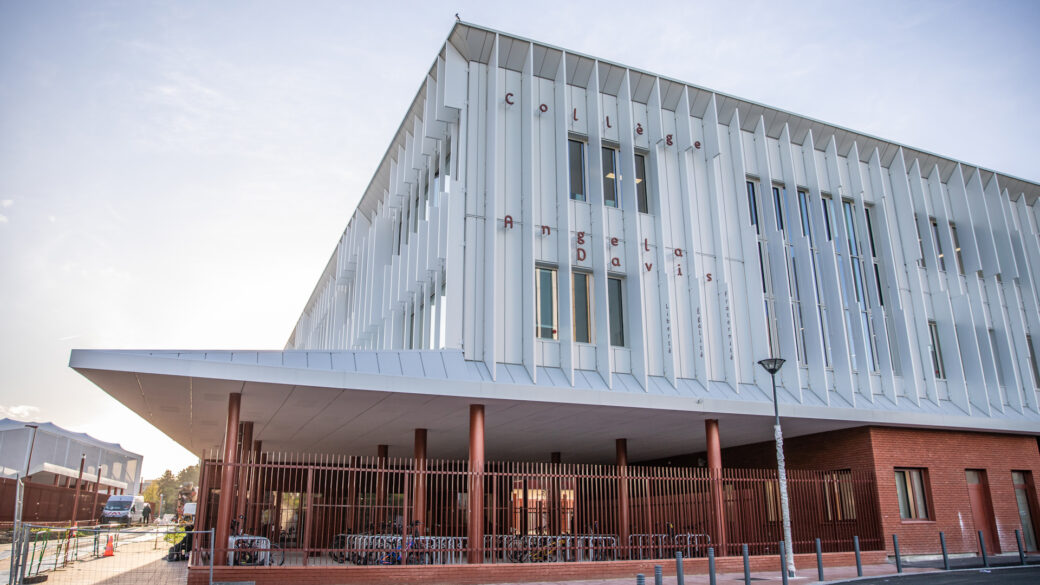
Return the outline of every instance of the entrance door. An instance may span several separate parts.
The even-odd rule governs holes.
[[[988,553],[996,554],[1001,552],[994,519],[987,478],[985,470],[966,470],[966,477],[972,514],[976,530],[982,531]]]
[[[1025,549],[1031,552],[1037,550],[1036,530],[1032,512],[1037,508],[1033,489],[1032,474],[1028,471],[1012,471],[1016,499],[1019,512]]]

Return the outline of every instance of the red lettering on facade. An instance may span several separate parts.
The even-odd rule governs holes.
[[[584,249],[582,248],[577,248],[577,256],[576,256],[578,261],[584,261],[586,258],[586,253]]]
[[[573,119],[574,121],[578,121],[577,111],[575,107],[573,110]]]
[[[610,241],[611,245],[614,246],[618,246],[619,244],[619,239],[616,237],[612,237]]]
[[[577,233],[577,243],[580,245],[585,243],[585,232],[582,231]]]
[[[701,143],[700,141],[696,141],[694,142],[694,146],[696,149],[700,149],[701,147]]]
[[[512,229],[514,227],[514,223],[513,219],[511,215],[506,215],[503,220],[504,224],[504,227]]]
[[[637,135],[642,135],[644,132],[644,130],[641,124],[642,123],[637,123],[635,131]]]
[[[677,257],[683,257],[683,253],[682,249],[676,248],[674,251],[674,255]]]
[[[505,95],[505,102],[510,105],[513,105],[515,102],[511,98],[515,95],[511,92]]]
[[[706,273],[706,280],[707,282],[711,282],[712,280],[712,273]]]
[[[645,267],[647,271],[651,271],[653,263],[644,263]]]
[[[548,106],[544,103],[539,106],[540,111],[544,113],[548,111]]]
[[[609,116],[606,116],[606,128],[612,128]]]
[[[677,265],[678,271],[677,273],[680,277],[682,274],[681,265]]]
[[[644,238],[644,247],[645,251],[650,251],[650,249],[648,243],[648,239],[646,238]]]
[[[541,227],[541,231],[543,235],[551,235],[551,228],[550,226],[542,225]]]
[[[671,134],[667,134],[665,140],[667,145],[669,146],[673,145],[673,135]]]
[[[620,267],[621,265],[620,259],[615,257],[616,258],[612,258],[611,263],[611,265],[616,267]]]

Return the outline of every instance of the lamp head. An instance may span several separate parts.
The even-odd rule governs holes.
[[[772,375],[775,375],[781,368],[786,361],[782,358],[768,358],[759,361],[758,364],[762,366],[766,371]]]

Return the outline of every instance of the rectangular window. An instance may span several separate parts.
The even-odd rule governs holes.
[[[617,170],[617,151],[609,147],[602,147],[603,181],[604,205],[615,208],[619,207],[618,202],[619,183],[620,176]]]
[[[644,154],[635,153],[635,160],[636,186],[638,211],[645,214],[649,213],[648,192],[646,177],[646,163]]]
[[[568,140],[568,147],[569,169],[570,199],[581,201],[586,201],[585,182],[585,157],[584,153],[585,147],[585,143],[575,140]]]
[[[936,321],[928,321],[931,346],[931,353],[933,364],[934,376],[939,379],[944,379],[946,378],[944,365],[937,327]]]
[[[757,202],[756,187],[755,183],[747,180],[746,185],[748,199],[749,211],[751,225],[756,228],[756,232],[760,232],[758,221],[758,207]]]
[[[832,225],[832,213],[831,209],[832,205],[832,200],[830,195],[824,194],[822,196],[823,215],[826,235],[828,241],[833,240]]]
[[[609,312],[610,342],[612,346],[617,346],[622,347],[625,345],[623,300],[623,279],[612,277],[608,279],[608,308]]]
[[[1032,340],[1031,335],[1027,335],[1026,337],[1033,379],[1034,387],[1040,387],[1040,369],[1038,369],[1038,365],[1037,358]]]
[[[843,211],[846,224],[851,274],[856,301],[859,306],[859,317],[861,325],[866,356],[871,365],[871,371],[876,371],[880,368],[876,350],[876,340],[873,330],[873,323],[870,317],[869,304],[867,297],[867,277],[864,273],[863,265],[864,261],[856,227],[854,202],[846,200],[842,202]]]
[[[1026,551],[1035,552],[1037,548],[1036,530],[1033,519],[1033,512],[1036,508],[1035,490],[1031,471],[1012,471],[1013,485],[1022,528],[1022,533]]]
[[[825,364],[828,368],[831,364],[830,351],[827,339],[827,323],[825,317],[825,305],[819,282],[818,258],[819,254],[815,244],[810,213],[810,205],[808,193],[803,190],[798,190],[800,213],[803,233],[809,240],[811,251],[812,270],[814,290],[817,301],[817,311],[820,324],[821,339],[824,352]]]
[[[536,329],[537,337],[541,339],[557,339],[557,309],[556,302],[557,280],[557,273],[555,269],[550,268],[536,267],[536,292],[537,320]]]
[[[897,469],[895,471],[895,477],[897,493],[901,518],[907,520],[926,520],[930,518],[928,508],[925,481],[926,470],[922,469],[909,468]]]
[[[847,521],[856,519],[856,514],[854,492],[854,485],[851,470],[847,469],[824,473],[825,504],[827,521]]]
[[[576,342],[585,343],[591,343],[590,296],[591,286],[590,288],[591,275],[583,272],[576,272],[572,273],[573,281],[573,304],[574,326],[574,338]]]
[[[946,269],[944,255],[938,230],[937,220],[934,218],[930,218],[930,220],[935,247],[938,259],[939,267],[940,271],[945,271]]]
[[[965,274],[964,269],[962,251],[955,224],[951,222],[949,225],[951,231],[952,241],[954,248],[959,274],[963,275]]]
[[[784,218],[786,211],[786,188],[774,186],[772,189],[774,200],[776,215],[777,230],[784,231]]]

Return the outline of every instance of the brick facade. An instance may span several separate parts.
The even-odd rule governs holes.
[[[968,468],[986,471],[1001,552],[1016,551],[1015,530],[1021,526],[1011,475],[1012,471],[1031,471],[1035,486],[1040,476],[1040,454],[1036,436],[884,427],[859,427],[849,429],[785,439],[785,453],[789,468],[838,469],[872,469],[876,472],[882,525],[888,552],[893,553],[892,534],[899,535],[901,554],[932,554],[940,551],[939,531],[945,532],[949,553],[978,553],[977,529],[972,515],[965,472]],[[929,520],[904,520],[900,518],[894,470],[901,467],[925,469],[929,486],[926,490],[929,512]],[[723,464],[727,467],[771,468],[776,466],[775,449],[772,442],[723,449]],[[995,552],[992,543],[987,543],[988,552]],[[1034,527],[1040,520],[1034,512]],[[725,428],[720,431],[725,442]]]

